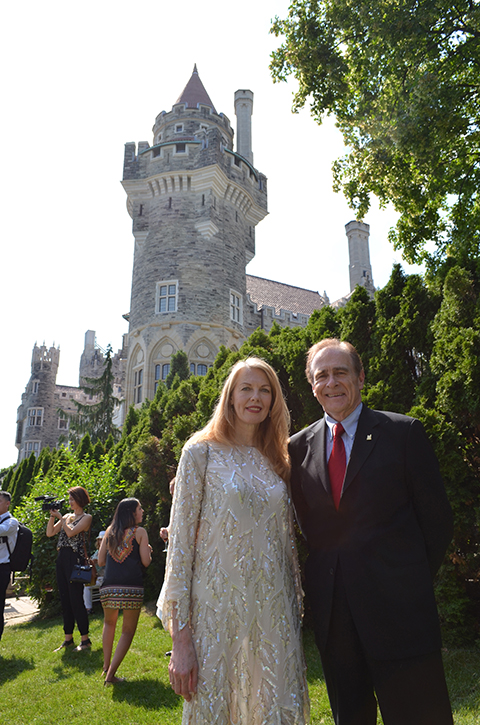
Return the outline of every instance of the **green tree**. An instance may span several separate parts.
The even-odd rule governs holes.
[[[34,501],[35,497],[45,494],[52,495],[58,500],[65,499],[68,488],[75,486],[83,486],[89,493],[91,501],[86,510],[92,514],[91,545],[96,534],[110,523],[116,506],[124,493],[124,485],[118,474],[117,467],[112,455],[105,455],[98,462],[88,457],[80,459],[72,451],[64,450],[62,456],[51,466],[46,474],[41,473],[32,481],[28,492],[23,498],[20,506],[15,509],[15,516],[30,527],[33,533],[33,549],[34,563],[31,580],[28,585],[28,592],[44,607],[51,605],[59,607],[55,570],[57,537],[47,538],[45,534],[48,514],[41,510],[41,503]],[[63,511],[67,510],[64,504]]]
[[[432,406],[435,396],[429,362],[433,342],[430,327],[438,305],[438,300],[426,287],[421,277],[417,275],[406,276],[399,265],[395,265],[388,283],[384,288],[376,293],[375,300],[376,309],[370,356],[368,356],[367,383],[363,398],[370,407],[389,410],[406,414],[421,396],[428,397]]]
[[[334,165],[335,187],[343,189],[347,199],[362,219],[369,207],[371,193],[375,194],[382,204],[391,201],[401,216],[390,238],[410,262],[430,258],[424,246],[427,241],[434,242],[438,259],[453,253],[462,263],[478,255],[480,232],[480,138],[478,132],[480,120],[480,100],[478,79],[480,70],[480,6],[477,0],[426,0],[422,1],[370,0],[292,0],[286,20],[276,18],[271,31],[284,42],[272,55],[271,71],[275,81],[285,80],[291,73],[299,82],[292,109],[297,110],[310,101],[312,114],[319,123],[327,114],[334,114],[349,152]]]
[[[116,440],[120,437],[120,433],[113,420],[116,406],[121,402],[114,396],[114,377],[111,345],[107,346],[103,374],[97,378],[86,377],[80,387],[86,395],[92,396],[97,402],[90,404],[84,404],[74,400],[77,411],[76,415],[62,413],[69,421],[70,439],[75,446],[79,440],[84,434],[89,433],[92,444],[99,442],[105,444],[110,435]]]
[[[33,452],[28,459],[24,459],[17,470],[11,486],[11,508],[13,513],[20,502],[23,495],[27,492],[30,481],[32,477],[36,462],[36,458]]]
[[[190,376],[190,372],[187,354],[183,351],[180,350],[172,355],[170,363],[170,370],[166,378],[165,383],[166,387],[170,388],[177,374],[180,381],[188,379]]]

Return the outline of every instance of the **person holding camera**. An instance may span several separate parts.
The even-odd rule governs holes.
[[[83,583],[70,581],[73,568],[79,559],[84,560],[86,556],[86,538],[92,522],[92,516],[84,512],[84,508],[89,504],[90,498],[84,487],[76,486],[68,490],[69,497],[68,502],[73,513],[67,513],[63,517],[58,508],[51,508],[46,533],[49,538],[59,534],[57,546],[58,553],[56,565],[56,571],[57,581],[61,602],[65,637],[64,642],[54,651],[60,651],[65,648],[74,647],[73,632],[76,621],[81,637],[81,641],[75,651],[81,651],[90,647],[88,615],[83,601]]]

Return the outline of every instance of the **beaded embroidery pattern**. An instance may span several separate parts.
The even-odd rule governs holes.
[[[113,553],[109,552],[113,559],[118,563],[123,563],[133,550],[133,542],[135,535],[137,527],[136,526],[127,530],[124,536],[123,540],[120,545],[116,547]]]
[[[158,613],[165,627],[169,627],[174,606],[180,626],[191,623],[199,667],[198,694],[188,703],[184,703],[182,725],[302,725],[308,721],[309,706],[300,631],[302,594],[293,533],[293,517],[286,486],[257,449],[243,446],[232,448],[211,443],[204,487],[206,444],[189,445],[184,449],[177,473],[164,584],[158,603]]]

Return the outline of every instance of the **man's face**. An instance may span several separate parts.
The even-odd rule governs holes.
[[[9,509],[10,501],[6,498],[5,497],[0,495],[0,515],[1,515],[5,514],[8,510]]]
[[[312,389],[314,395],[327,413],[338,422],[342,421],[352,413],[361,401],[361,391],[364,385],[364,370],[359,375],[355,372],[350,354],[340,347],[328,347],[319,351],[312,361],[311,371],[313,380]]]

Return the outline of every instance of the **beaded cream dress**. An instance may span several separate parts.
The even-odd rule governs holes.
[[[301,640],[301,587],[293,533],[292,511],[285,483],[271,468],[267,459],[254,447],[228,447],[215,443],[198,443],[185,446],[178,469],[170,525],[170,536],[164,584],[158,602],[157,612],[165,628],[169,628],[174,605],[181,628],[190,621],[199,667],[198,693],[184,704],[182,725],[302,725],[308,721],[309,705]]]

